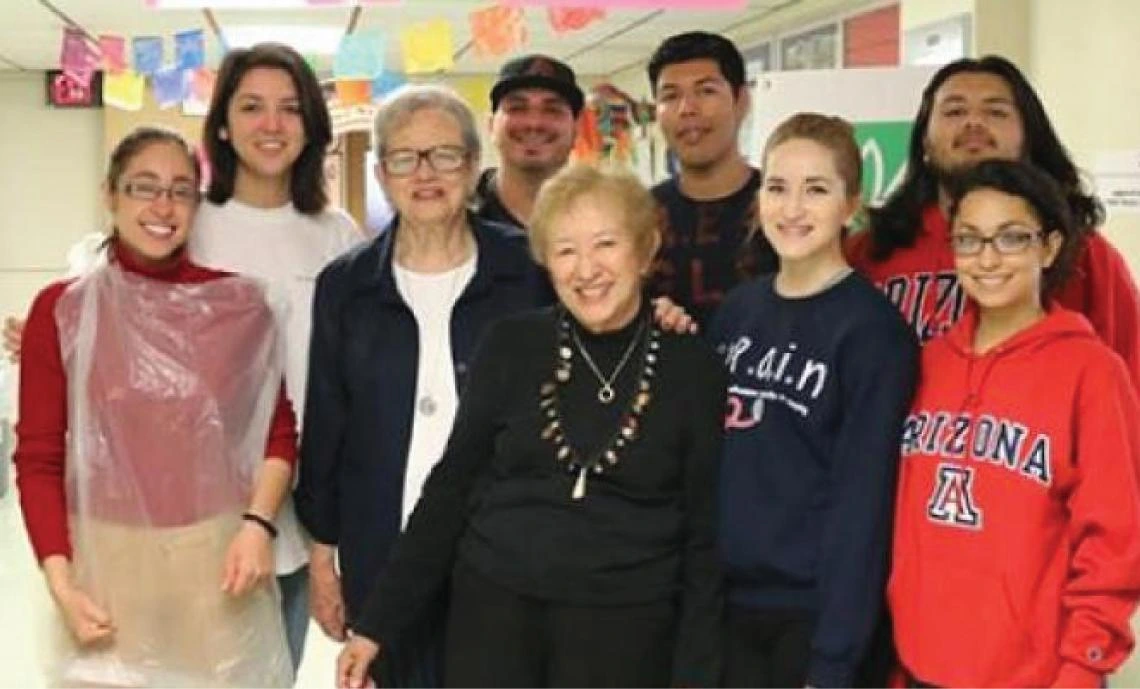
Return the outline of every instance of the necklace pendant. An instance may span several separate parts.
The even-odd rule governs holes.
[[[427,416],[431,416],[435,414],[438,408],[438,405],[432,397],[428,395],[424,395],[418,402],[417,407],[421,414]]]
[[[615,390],[609,385],[603,385],[599,390],[597,394],[597,399],[604,404],[608,404],[612,402],[615,397]]]
[[[586,485],[587,467],[583,466],[579,471],[570,497],[574,500],[580,500],[584,498],[586,490]]]

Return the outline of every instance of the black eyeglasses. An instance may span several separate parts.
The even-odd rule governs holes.
[[[394,149],[383,153],[382,163],[386,172],[390,175],[398,177],[410,176],[418,169],[421,162],[426,160],[435,172],[448,173],[458,171],[466,164],[468,157],[468,150],[462,146],[448,145],[440,145],[425,149],[412,149],[408,148]]]
[[[1014,255],[1024,252],[1038,238],[1043,238],[1045,233],[1039,230],[1006,228],[989,237],[973,233],[956,233],[951,235],[950,242],[953,252],[959,256],[972,256],[980,254],[988,243],[1001,255]]]
[[[177,182],[169,186],[164,186],[154,181],[148,180],[130,180],[121,185],[121,190],[129,197],[137,200],[152,202],[165,194],[172,202],[188,205],[196,204],[200,199],[200,192],[193,183],[185,182]]]

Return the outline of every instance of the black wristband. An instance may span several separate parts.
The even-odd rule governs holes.
[[[251,512],[246,512],[241,515],[243,520],[255,523],[265,530],[274,540],[278,535],[278,531],[275,525],[269,520],[261,516]]]

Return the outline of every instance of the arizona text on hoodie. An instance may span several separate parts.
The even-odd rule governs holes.
[[[920,385],[904,429],[889,596],[899,654],[907,672],[924,682],[942,686],[1096,686],[1126,659],[1134,643],[1128,622],[1140,596],[1140,488],[1136,468],[1140,459],[1140,410],[1123,361],[1098,339],[1083,316],[1055,306],[1047,316],[986,353],[972,352],[977,315],[972,307],[946,337],[934,340],[923,350]]]

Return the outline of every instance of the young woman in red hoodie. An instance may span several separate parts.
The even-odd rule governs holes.
[[[1079,247],[1079,236],[1055,181],[1022,162],[988,161],[968,173],[952,193],[950,238],[957,276],[970,301],[960,322],[924,348],[918,392],[903,431],[892,570],[888,591],[898,651],[904,669],[916,685],[959,686],[1103,686],[1104,678],[1126,659],[1134,643],[1128,622],[1140,596],[1140,411],[1125,363],[1096,335],[1086,318],[1047,299],[1063,281]]]
[[[69,639],[62,639],[48,670],[65,685],[134,686],[288,686],[293,678],[273,586],[273,518],[290,485],[295,452],[294,414],[282,392],[282,343],[274,315],[258,283],[193,265],[183,251],[199,199],[199,173],[193,152],[176,132],[142,127],[121,141],[111,155],[104,193],[113,224],[106,259],[81,278],[56,282],[39,293],[31,307],[24,335],[15,459],[21,506],[30,539]]]

